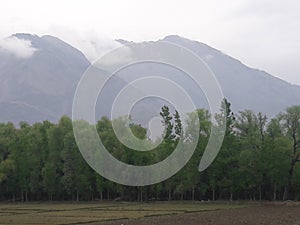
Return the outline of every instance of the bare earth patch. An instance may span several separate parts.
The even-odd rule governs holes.
[[[26,204],[0,204],[0,224],[63,224],[69,225],[86,224],[97,225],[95,224],[120,225],[177,225],[220,224],[224,225],[247,224],[267,224],[265,225],[277,224],[300,225],[300,204],[296,203],[227,203],[229,202],[220,203],[182,202],[133,203],[111,202],[101,203],[46,203],[34,204],[30,203]]]
[[[119,225],[121,224],[126,225],[197,225],[201,224],[208,225],[300,225],[300,204],[270,204],[257,204],[251,205],[247,207],[241,208],[224,209],[218,210],[179,214],[170,216],[163,216],[150,218],[146,218],[135,220],[126,220],[108,223],[106,222],[100,224]]]

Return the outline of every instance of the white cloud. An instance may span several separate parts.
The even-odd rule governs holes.
[[[114,49],[121,46],[121,44],[113,39],[104,36],[90,35],[89,37],[79,40],[78,39],[79,44],[78,48],[79,46],[84,53],[91,62],[95,61],[96,60],[113,49]]]
[[[104,34],[100,34],[95,31],[91,30],[80,31],[62,26],[51,26],[50,31],[51,34],[60,37],[64,41],[65,41],[76,48],[83,52],[87,58],[91,63],[98,59],[105,54],[114,49],[118,47],[123,46],[121,44],[112,38]]]
[[[2,39],[0,39],[0,51],[3,52],[11,54],[19,58],[30,58],[34,53],[37,49],[33,47],[32,46],[30,41],[22,39],[18,39],[17,37],[13,36]]]
[[[100,63],[97,65],[102,66],[99,68],[103,68],[107,67],[111,69],[114,68],[119,68],[124,65],[133,61],[134,59],[133,53],[129,47],[127,46],[123,46],[123,47],[118,49],[117,51],[113,51],[108,54],[107,57],[103,57],[98,63]]]

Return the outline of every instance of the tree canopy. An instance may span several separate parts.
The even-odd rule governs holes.
[[[68,200],[119,199],[131,201],[158,200],[212,200],[223,199],[232,200],[236,199],[275,200],[300,199],[300,135],[300,106],[291,106],[274,118],[268,119],[265,115],[248,110],[237,113],[233,113],[229,102],[225,99],[219,115],[211,115],[207,110],[201,109],[189,115],[188,121],[182,121],[177,111],[172,112],[167,106],[163,106],[160,114],[164,132],[164,136],[160,145],[151,151],[141,152],[129,149],[120,142],[114,133],[111,121],[105,117],[98,121],[96,125],[99,136],[112,155],[125,163],[135,165],[150,165],[164,159],[170,155],[181,138],[187,140],[192,137],[185,136],[183,123],[187,125],[186,129],[194,125],[195,118],[199,118],[200,124],[199,139],[194,155],[184,168],[174,176],[163,182],[154,185],[142,187],[130,187],[117,184],[103,178],[88,166],[77,147],[73,132],[71,119],[66,116],[62,117],[57,124],[46,121],[41,123],[29,124],[23,121],[17,126],[11,123],[0,123],[0,200],[20,201],[51,200]],[[221,124],[220,114],[226,117],[226,127],[225,136],[222,147],[217,157],[210,167],[202,173],[198,172],[198,166],[210,135],[211,122],[212,116]],[[138,124],[131,123],[130,128],[135,136],[140,139],[147,139],[147,129]]]

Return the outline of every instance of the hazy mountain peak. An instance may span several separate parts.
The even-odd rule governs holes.
[[[123,45],[126,45],[134,42],[131,41],[128,41],[123,39],[116,39],[115,41]]]
[[[28,41],[25,46],[35,49],[33,54],[28,57],[14,57],[11,55],[0,52],[0,121],[10,121],[17,122],[23,120],[34,122],[47,119],[54,121],[61,117],[64,114],[70,115],[73,96],[77,84],[84,71],[91,65],[82,52],[54,36],[46,35],[39,37],[38,35],[25,33],[19,33],[11,36],[19,39]],[[224,95],[232,104],[233,109],[235,112],[246,109],[251,109],[257,112],[262,112],[272,116],[292,105],[300,104],[300,87],[296,85],[292,85],[261,70],[249,68],[236,59],[224,54],[220,51],[209,46],[203,43],[175,35],[170,35],[159,41],[166,41],[174,43],[189,49],[203,59],[209,66],[214,73],[223,90]],[[112,82],[112,87],[106,91],[111,96],[107,99],[113,99],[111,92],[117,93],[119,89],[116,87],[122,87],[126,82],[119,77]],[[189,91],[193,94],[195,99],[199,93],[198,88],[188,87]],[[188,85],[183,81],[181,76],[177,76],[179,85]],[[125,40],[119,39],[118,42],[124,44],[131,43]],[[140,70],[133,68],[133,73],[139,74]],[[204,107],[200,103],[197,107]],[[166,69],[165,73],[171,72]],[[10,42],[10,47],[13,47]]]
[[[33,122],[47,119],[56,120],[64,114],[70,114],[71,100],[77,83],[83,73],[90,64],[89,62],[81,52],[70,45],[55,37],[49,36],[40,37],[32,34],[19,33],[11,36],[11,37],[26,41],[30,43],[30,47],[37,49],[32,56],[25,58],[12,57],[7,54],[0,54],[0,105],[1,109],[0,116],[0,121],[11,121],[16,122],[25,120],[31,122]]]
[[[239,60],[234,59],[218,50],[204,43],[186,38],[178,35],[169,35],[165,37],[160,41],[165,41],[173,43],[184,47],[189,49],[205,59],[206,58],[211,59],[212,56],[217,55],[227,57],[233,60],[237,61]]]
[[[35,38],[39,38],[38,35],[34,34],[26,33],[16,33],[12,35],[10,35],[16,37],[20,39],[27,39],[31,40]]]

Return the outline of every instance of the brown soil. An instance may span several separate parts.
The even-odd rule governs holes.
[[[300,225],[300,204],[286,203],[274,204],[268,203],[270,204],[253,205],[245,208],[229,209],[225,209],[193,213],[185,213],[176,215],[172,215],[151,217],[133,220],[122,220],[107,222],[99,223],[101,224],[118,225],[201,225],[263,225]]]

